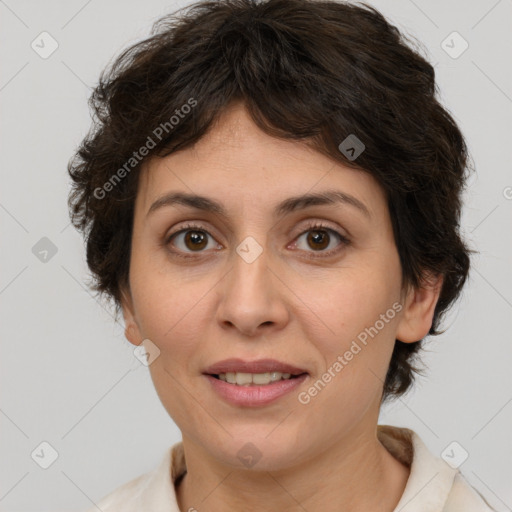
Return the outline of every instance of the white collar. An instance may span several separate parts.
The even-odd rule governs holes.
[[[484,507],[483,503],[463,480],[458,470],[452,468],[441,458],[433,455],[415,432],[409,429],[386,425],[377,425],[378,439],[393,456],[410,468],[410,474],[402,496],[393,512],[438,512],[445,509],[445,505],[450,497],[455,478],[462,489],[465,499],[471,499],[467,504],[476,504],[474,510],[491,510]],[[137,512],[141,510],[150,510],[154,512],[179,512],[174,484],[177,479],[186,472],[186,466],[182,441],[180,441],[168,448],[158,467],[125,484],[105,497],[99,504],[104,511]]]

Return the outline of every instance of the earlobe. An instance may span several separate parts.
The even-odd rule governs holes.
[[[142,341],[142,337],[135,318],[135,315],[130,293],[123,290],[121,292],[121,306],[124,320],[125,324],[125,336],[128,341],[134,345],[138,346]]]
[[[428,276],[424,279],[420,288],[409,288],[404,304],[404,310],[397,329],[396,338],[405,343],[411,343],[416,342],[422,339],[429,333],[432,323],[436,305],[442,289],[443,279],[443,275],[434,276],[428,273]]]

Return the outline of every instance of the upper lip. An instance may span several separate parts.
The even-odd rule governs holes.
[[[299,375],[307,372],[303,369],[297,367],[274,359],[261,359],[253,361],[246,361],[236,358],[232,358],[217,362],[207,368],[204,373],[212,375],[216,375],[231,372],[235,373],[239,372],[248,373],[263,373],[276,371],[283,373],[289,373],[293,375]]]

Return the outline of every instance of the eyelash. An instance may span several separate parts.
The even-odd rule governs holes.
[[[306,257],[313,258],[329,257],[335,255],[345,247],[350,244],[350,240],[336,230],[320,222],[314,222],[306,226],[308,227],[295,238],[297,239],[310,231],[326,231],[335,234],[339,239],[341,243],[337,248],[326,251],[317,251],[321,254],[316,254],[314,253]],[[174,237],[189,230],[194,231],[201,231],[211,236],[209,232],[202,226],[198,224],[188,223],[180,229],[169,235],[165,240],[165,246],[169,245]],[[196,258],[196,256],[190,256],[174,250],[173,249],[172,254],[178,257],[187,259]]]

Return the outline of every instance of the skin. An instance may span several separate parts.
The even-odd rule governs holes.
[[[147,161],[141,173],[135,208],[129,281],[122,305],[128,340],[136,346],[147,338],[159,348],[160,354],[149,367],[159,399],[181,431],[188,471],[176,490],[180,509],[285,511],[306,510],[393,511],[403,492],[410,472],[381,445],[376,434],[382,388],[395,340],[413,343],[428,334],[443,278],[429,279],[421,289],[401,289],[401,268],[383,190],[370,175],[344,166],[296,141],[279,140],[263,133],[252,121],[241,103],[233,103],[216,124],[194,147]],[[227,404],[215,393],[202,373],[212,363],[231,357],[246,359],[274,358],[308,370],[309,376],[299,389],[264,407],[249,408]],[[398,301],[403,308],[306,406],[298,401],[297,392],[307,390],[350,346],[357,335],[373,324]],[[332,188],[344,191],[365,203],[371,218],[349,205],[312,206],[275,219],[273,206],[288,197]],[[147,215],[152,202],[171,190],[206,195],[224,204],[229,218],[183,206],[167,206]],[[201,224],[205,241],[199,250],[181,234],[166,244],[169,235],[182,229],[187,221]],[[235,250],[248,235],[256,239],[263,251],[256,260],[248,264]],[[321,221],[350,240],[345,245],[330,231],[325,245],[306,238],[317,233],[307,223]],[[252,468],[245,468],[236,454],[248,441],[254,444],[263,456]],[[321,254],[337,247],[340,251],[328,257]],[[193,256],[188,260],[174,255],[172,251]]]

